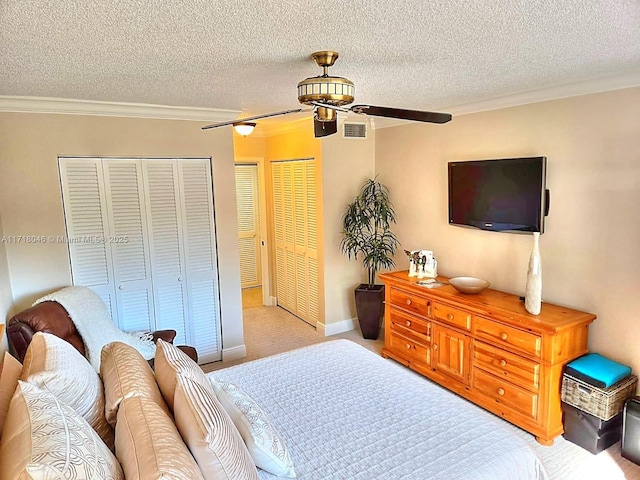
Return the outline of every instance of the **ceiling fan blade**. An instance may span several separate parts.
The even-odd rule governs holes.
[[[315,138],[325,137],[337,133],[337,120],[330,121],[324,122],[318,120],[314,117],[314,134]]]
[[[298,113],[304,110],[300,108],[298,109],[294,109],[271,113],[258,115],[250,117],[242,118],[225,122],[216,123],[202,127],[203,130],[232,125],[238,123],[261,119],[271,117],[289,114],[292,113]]]
[[[436,123],[440,124],[448,122],[452,119],[451,114],[411,110],[368,105],[355,105],[349,108],[353,113],[375,116],[432,123]]]

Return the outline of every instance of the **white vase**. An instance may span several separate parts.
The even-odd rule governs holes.
[[[542,300],[541,296],[542,288],[542,276],[541,259],[539,249],[539,232],[533,232],[534,242],[533,248],[529,262],[527,275],[525,297],[525,308],[530,314],[537,315],[540,313]]]

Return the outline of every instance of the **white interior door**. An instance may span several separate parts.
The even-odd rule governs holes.
[[[238,226],[238,239],[240,254],[240,262],[241,284],[242,288],[247,288],[260,286],[262,277],[261,266],[260,206],[259,201],[258,166],[254,164],[237,164],[235,168],[235,172]]]

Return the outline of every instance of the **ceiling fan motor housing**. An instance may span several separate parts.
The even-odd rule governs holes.
[[[342,77],[329,76],[327,72],[328,67],[332,65],[338,57],[338,53],[331,51],[323,51],[319,52],[315,52],[312,57],[320,67],[323,67],[324,71],[323,75],[308,78],[298,83],[297,87],[298,93],[298,99],[301,104],[312,105],[317,102],[335,106],[341,106],[349,104],[353,102],[355,98],[355,85],[349,80]],[[328,108],[324,108],[320,107],[316,113],[316,117],[321,121],[331,121],[335,120],[335,111]]]

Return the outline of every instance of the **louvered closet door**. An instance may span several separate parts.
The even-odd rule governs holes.
[[[147,214],[144,201],[144,188],[142,176],[142,162],[138,160],[119,160],[103,160],[103,169],[109,219],[110,244],[114,273],[119,327],[126,331],[152,330],[155,326],[148,237],[147,230]]]
[[[175,345],[187,344],[187,320],[188,316],[185,287],[186,268],[184,264],[183,242],[181,233],[182,215],[180,204],[178,169],[176,161],[161,159],[143,161],[143,175],[145,183],[149,233],[156,325],[156,329],[174,329],[176,332]]]
[[[73,284],[90,287],[100,295],[108,306],[113,320],[124,330],[174,329],[177,333],[175,343],[193,345],[198,351],[201,363],[219,360],[221,356],[221,331],[211,169],[209,159],[154,159],[136,160],[106,159],[65,159],[59,159],[68,236],[72,238],[106,238],[106,242],[74,242],[70,244]]]
[[[210,160],[182,160],[178,162],[182,204],[183,230],[187,287],[187,307],[190,315],[188,343],[196,347],[201,364],[221,359],[220,331],[221,328],[217,263],[217,253],[215,247],[215,228],[213,210],[212,178]]]
[[[249,164],[247,165],[236,165],[235,172],[238,225],[238,238],[240,254],[240,262],[241,284],[242,288],[258,287],[261,283],[260,228],[258,194],[258,170],[257,165]]]
[[[118,318],[115,281],[113,275],[111,243],[100,240],[109,238],[107,202],[105,195],[102,163],[100,159],[68,158],[60,160],[60,167],[66,225],[66,239],[57,239],[61,241],[68,241],[73,284],[91,287],[103,300],[112,318]]]
[[[312,159],[287,162],[276,162],[272,164],[274,196],[274,209],[276,248],[276,265],[278,304],[314,326],[319,321],[318,298],[319,292],[317,242],[318,226],[315,163]]]

